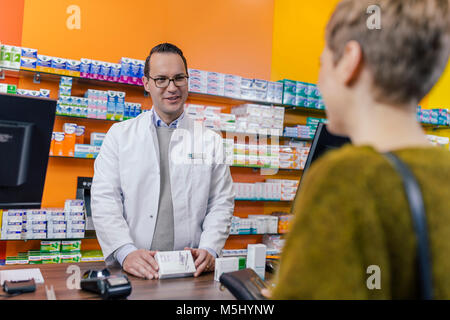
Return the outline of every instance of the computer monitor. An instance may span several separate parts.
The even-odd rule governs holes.
[[[306,171],[308,170],[312,163],[328,151],[340,148],[345,144],[351,143],[351,141],[348,137],[333,135],[327,130],[327,126],[323,123],[319,123],[313,140],[311,146],[310,150],[305,166],[303,170],[303,177]]]
[[[345,144],[351,143],[351,140],[347,137],[339,136],[331,134],[327,129],[326,124],[322,123],[319,123],[313,140],[311,146],[309,154],[305,165],[300,183],[298,188],[296,194],[294,201],[298,196],[303,181],[306,173],[314,161],[319,158],[327,152],[331,150],[337,149],[341,147]]]
[[[44,98],[25,97],[16,95],[0,94],[0,209],[15,209],[40,208],[41,204],[47,168],[52,134],[54,124],[56,108],[56,101]]]

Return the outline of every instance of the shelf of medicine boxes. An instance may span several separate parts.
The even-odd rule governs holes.
[[[95,230],[86,230],[85,232],[85,236],[82,238],[52,238],[32,239],[1,239],[0,241],[30,241],[37,240],[41,241],[54,240],[74,240],[93,239],[97,239]]]
[[[41,80],[58,80],[62,76],[70,77],[81,83],[91,83],[111,87],[123,86],[133,88],[143,88],[141,85],[107,81],[106,80],[92,79],[58,73],[45,72],[41,71],[26,69],[14,69],[1,67],[0,70],[0,81],[3,75],[5,76],[19,78],[23,76],[33,77],[35,82],[36,80],[38,84]],[[218,103],[236,104],[236,105],[248,103],[264,105],[271,105],[284,107],[288,110],[293,110],[312,114],[325,115],[325,111],[317,109],[274,103],[264,101],[234,98],[209,94],[193,92],[189,92],[189,98]],[[143,90],[144,94],[147,93]]]
[[[57,117],[65,118],[70,119],[75,119],[92,120],[114,122],[121,122],[118,120],[98,119],[96,118],[82,117],[70,115],[66,115],[56,114]],[[271,135],[270,134],[265,136],[268,138],[275,137],[282,139],[289,139],[297,141],[312,141],[313,138],[305,138],[289,136],[285,136]],[[235,135],[243,135],[247,136],[256,135],[261,135],[261,134],[246,132],[225,131],[220,131],[225,134],[229,133]]]
[[[265,167],[254,165],[256,166],[246,165],[239,165],[235,164],[237,165],[231,165],[231,167],[254,168],[252,169],[270,169],[288,171],[302,171],[301,169],[283,168]],[[65,156],[51,155],[48,157],[53,158],[75,159],[92,160],[95,160],[95,157],[83,157]],[[271,201],[269,200],[263,200],[266,201]],[[247,200],[250,201],[252,200]],[[275,200],[278,201],[280,200]]]

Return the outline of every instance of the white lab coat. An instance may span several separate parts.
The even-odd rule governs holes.
[[[95,171],[91,191],[91,203],[93,222],[107,265],[114,262],[114,251],[125,244],[132,243],[138,248],[150,249],[157,219],[160,185],[159,158],[159,149],[156,131],[150,112],[146,112],[133,119],[114,124],[107,133],[94,167]],[[234,207],[234,189],[229,167],[223,160],[223,148],[222,137],[216,133],[197,124],[185,115],[173,133],[169,146],[171,158],[169,166],[174,218],[174,250],[181,250],[186,246],[213,249],[219,256],[229,234]]]

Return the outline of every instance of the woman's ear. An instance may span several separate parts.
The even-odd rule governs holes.
[[[363,62],[363,54],[362,49],[360,45],[357,41],[352,40],[347,43],[344,50],[342,57],[338,63],[338,73],[341,80],[345,85],[351,85],[359,77]]]

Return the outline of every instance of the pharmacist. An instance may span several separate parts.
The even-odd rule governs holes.
[[[181,50],[173,45],[165,43],[154,47],[146,61],[143,80],[145,89],[151,94],[154,108],[133,119],[114,124],[107,133],[94,167],[94,176],[91,191],[91,204],[94,227],[107,264],[120,263],[125,271],[136,276],[149,279],[158,278],[158,266],[154,258],[155,252],[188,249],[192,252],[197,270],[194,276],[213,269],[215,259],[221,252],[229,233],[234,207],[234,193],[230,170],[223,160],[223,142],[219,135],[203,127],[185,115],[184,105],[188,95],[188,80],[187,63]]]

